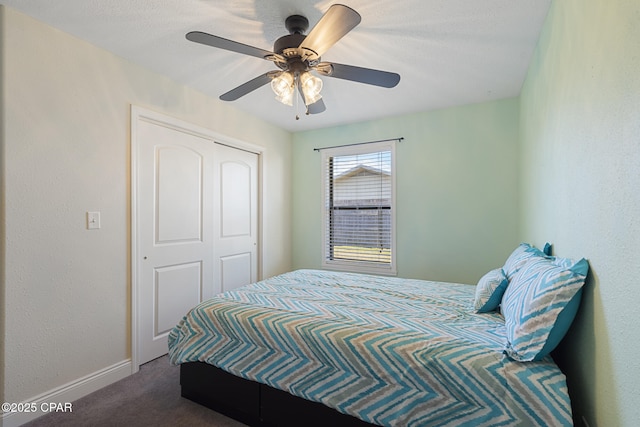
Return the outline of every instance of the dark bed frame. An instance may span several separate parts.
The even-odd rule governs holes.
[[[180,365],[181,396],[251,426],[262,427],[298,427],[302,425],[312,427],[341,427],[371,427],[372,424],[339,412],[320,403],[309,401],[263,384],[237,377],[211,365],[201,362],[193,362]]]

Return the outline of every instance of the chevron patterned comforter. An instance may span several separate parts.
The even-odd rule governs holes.
[[[221,294],[194,307],[169,334],[169,355],[172,364],[202,361],[249,380],[257,381],[382,426],[556,426],[573,425],[565,377],[550,358],[537,362],[516,363],[502,354],[505,343],[504,320],[498,313],[476,314],[473,308],[475,286],[312,270],[297,270]]]

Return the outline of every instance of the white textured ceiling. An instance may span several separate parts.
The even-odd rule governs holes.
[[[276,101],[268,85],[232,102],[234,106],[290,131],[306,130],[391,116],[511,97],[518,95],[551,0],[351,0],[342,2],[362,14],[362,22],[328,51],[322,60],[400,73],[401,81],[395,88],[387,89],[323,76],[323,97],[327,110],[320,114],[305,116],[301,109],[300,120],[295,120],[295,107],[287,107]],[[334,1],[289,0],[0,0],[2,4],[20,11],[50,25],[216,98],[246,81],[275,68],[271,62],[190,42],[184,38],[188,31],[199,30],[271,51],[274,40],[288,33],[283,24],[287,16],[297,14],[307,16],[311,28]]]

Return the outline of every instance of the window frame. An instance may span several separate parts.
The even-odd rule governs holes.
[[[396,148],[396,140],[323,149],[321,153],[321,184],[322,226],[322,246],[321,250],[322,262],[322,268],[326,269],[393,276],[397,275],[396,258],[397,247],[396,241]],[[329,158],[379,152],[390,151],[391,155],[391,212],[390,216],[391,236],[390,240],[391,252],[391,263],[378,263],[369,261],[337,260],[330,259],[329,248],[328,222],[329,218],[328,195],[329,190],[328,164]]]

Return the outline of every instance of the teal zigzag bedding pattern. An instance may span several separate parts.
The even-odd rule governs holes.
[[[228,292],[202,303],[187,314],[169,335],[169,355],[172,364],[202,361],[249,380],[257,381],[382,426],[556,426],[573,425],[565,377],[550,358],[528,363],[515,362],[504,355],[505,329],[503,317],[496,313],[477,314],[473,307],[475,286],[312,270],[297,270]]]

